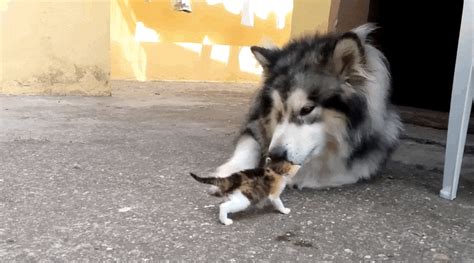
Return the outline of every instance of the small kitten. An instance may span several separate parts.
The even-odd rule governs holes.
[[[261,204],[268,199],[279,212],[286,214],[290,213],[290,208],[285,208],[280,198],[280,195],[284,189],[288,181],[296,174],[301,165],[294,165],[290,162],[281,160],[273,162],[267,158],[266,164],[264,168],[258,168],[241,171],[224,178],[203,178],[191,173],[189,174],[196,180],[202,183],[214,185],[218,187],[220,191],[228,200],[220,205],[219,221],[225,225],[229,225],[234,222],[227,217],[228,213],[233,213],[245,210],[252,204]]]

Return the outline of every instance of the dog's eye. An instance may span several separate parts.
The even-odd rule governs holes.
[[[310,113],[314,110],[315,106],[306,106],[302,108],[301,108],[300,112],[300,116],[304,116]]]

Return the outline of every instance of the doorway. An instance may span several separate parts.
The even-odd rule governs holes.
[[[376,45],[386,56],[391,66],[392,80],[393,87],[392,100],[396,105],[413,107],[446,112],[449,110],[457,47],[463,3],[461,0],[449,1],[431,1],[427,2],[409,1],[370,0],[368,22],[374,22],[380,27],[374,35]]]

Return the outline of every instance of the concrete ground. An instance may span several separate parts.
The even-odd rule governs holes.
[[[408,126],[401,146],[381,176],[369,182],[328,190],[287,190],[281,199],[293,211],[288,215],[277,214],[269,207],[262,210],[252,210],[234,216],[234,224],[226,227],[217,222],[219,199],[206,194],[207,187],[197,183],[188,176],[189,171],[205,174],[220,164],[230,155],[233,139],[247,109],[254,87],[250,85],[201,83],[115,82],[114,97],[0,97],[0,261],[68,261],[82,259],[94,261],[111,259],[124,261],[170,259],[193,260],[276,260],[303,261],[324,260],[347,261],[372,260],[445,261],[463,262],[474,261],[474,158],[472,150],[466,157],[458,197],[454,202],[438,198],[442,177],[444,131]]]

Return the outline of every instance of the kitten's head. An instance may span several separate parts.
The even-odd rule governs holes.
[[[278,159],[267,157],[265,160],[265,167],[267,167],[271,169],[277,173],[283,176],[293,176],[296,174],[300,167],[300,165],[296,165],[289,161],[284,159]]]

